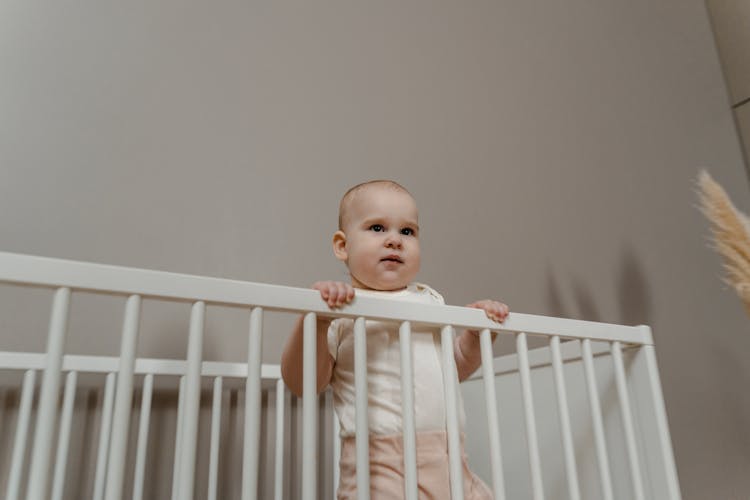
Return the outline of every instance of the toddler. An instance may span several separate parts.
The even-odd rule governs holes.
[[[360,184],[350,189],[341,200],[339,214],[339,229],[333,236],[333,252],[348,268],[352,282],[320,281],[312,285],[331,308],[338,308],[352,301],[355,295],[432,304],[444,304],[443,298],[429,286],[413,282],[420,267],[419,229],[416,202],[405,188],[393,181],[379,180]],[[400,376],[400,356],[398,324],[368,320],[366,324],[368,387],[368,408],[371,496],[373,500],[403,498],[404,484]],[[437,329],[417,329],[412,330],[418,488],[420,498],[443,499],[449,496],[449,469],[440,339]],[[337,496],[339,500],[356,498],[355,430],[354,407],[353,319],[332,319],[319,316],[317,320],[317,391],[332,385],[334,406],[341,425],[342,448]],[[290,390],[300,397],[302,393],[302,368],[303,322],[300,318],[284,349],[281,362],[282,376]],[[463,380],[476,370],[481,362],[478,332],[467,330],[456,336],[454,350],[458,379]],[[489,488],[469,468],[463,455],[464,496],[467,500],[493,498]],[[510,312],[505,304],[491,300],[482,300],[466,306],[483,309],[490,319],[503,322]],[[465,416],[460,402],[460,429],[464,427]]]

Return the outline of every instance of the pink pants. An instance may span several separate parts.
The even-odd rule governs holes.
[[[447,435],[445,431],[418,432],[416,441],[417,449],[417,467],[418,495],[420,500],[445,500],[450,498],[450,479],[448,454]],[[369,443],[370,471],[370,491],[372,500],[392,500],[404,497],[403,437],[399,435],[391,436],[370,436]],[[342,445],[340,463],[340,480],[337,493],[337,500],[356,500],[356,446],[354,437],[342,438]],[[492,494],[488,487],[474,474],[469,470],[466,455],[462,452],[464,495],[465,500],[492,500]]]

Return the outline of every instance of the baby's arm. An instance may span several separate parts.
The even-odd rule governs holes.
[[[284,348],[281,359],[281,371],[282,377],[291,392],[300,397],[302,396],[303,380],[303,326],[304,316],[300,316]],[[327,339],[327,331],[332,319],[318,315],[316,323],[317,334],[316,357],[317,376],[316,389],[319,394],[330,382],[333,370],[334,360],[328,350]],[[316,282],[312,287],[320,292],[322,299],[332,308],[339,307],[351,301],[354,296],[354,290],[349,284],[338,282],[324,281],[326,282]]]
[[[481,356],[479,332],[474,330],[466,330],[456,337],[454,347],[454,353],[459,381],[462,381],[469,377],[481,364]],[[509,314],[509,309],[507,305],[498,301],[488,300],[481,300],[465,306],[484,310],[489,319],[502,323]],[[494,341],[497,334],[492,331],[492,341]]]

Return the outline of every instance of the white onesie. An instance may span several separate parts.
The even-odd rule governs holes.
[[[366,324],[368,387],[368,411],[369,431],[371,435],[389,435],[402,434],[400,352],[398,323],[367,320]],[[439,328],[419,329],[412,327],[412,343],[416,432],[446,430],[446,418],[440,337]],[[327,336],[329,351],[335,360],[331,382],[334,406],[341,425],[341,437],[347,437],[355,435],[355,412],[353,319],[339,318],[331,322]],[[356,289],[356,296],[371,297],[439,305],[445,304],[442,296],[430,287],[422,284],[413,283],[403,290],[393,292]],[[460,430],[464,428],[465,416],[460,391],[458,391],[459,417]]]

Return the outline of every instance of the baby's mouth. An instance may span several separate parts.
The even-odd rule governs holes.
[[[395,255],[390,255],[381,259],[381,262],[392,262],[403,263],[403,260],[399,257]]]

